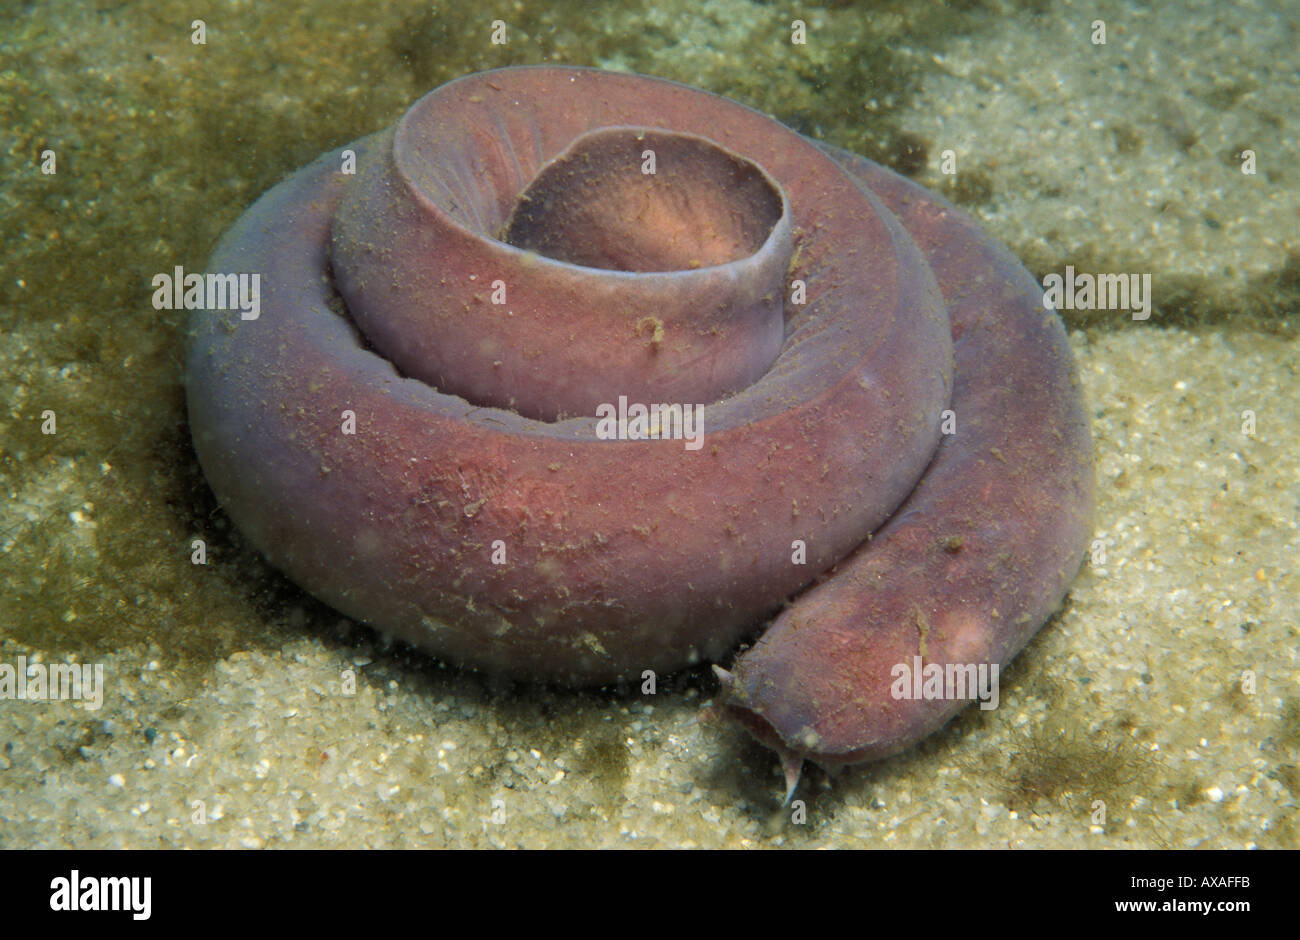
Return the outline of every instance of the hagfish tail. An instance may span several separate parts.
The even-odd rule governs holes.
[[[329,605],[445,660],[514,678],[588,685],[722,659],[780,614],[723,677],[725,708],[794,767],[806,758],[834,766],[895,752],[942,725],[964,702],[892,695],[898,664],[1006,663],[1056,608],[1080,563],[1092,504],[1091,446],[1080,388],[1063,327],[1027,271],[962,213],[876,164],[812,142],[747,107],[670,81],[585,69],[530,66],[470,75],[430,92],[390,128],[322,157],[266,193],[226,234],[207,265],[210,272],[261,274],[261,315],[199,311],[191,319],[187,365],[188,411],[198,459],[225,512],[273,565]]]

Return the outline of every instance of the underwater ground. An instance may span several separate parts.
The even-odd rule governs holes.
[[[578,2],[211,4],[41,1],[0,8],[0,105],[6,160],[0,179],[0,371],[0,660],[104,664],[103,707],[0,699],[0,847],[406,846],[1300,847],[1300,675],[1298,668],[1300,437],[1295,411],[1300,289],[1300,114],[1300,2],[983,2],[787,5],[738,0],[663,0],[596,7]],[[1004,673],[1000,708],[967,713],[910,752],[877,764],[804,776],[802,823],[779,809],[782,783],[776,759],[734,727],[707,719],[717,683],[704,667],[663,682],[651,705],[633,689],[575,692],[490,682],[397,647],[313,600],[267,566],[218,511],[189,444],[182,375],[184,312],[154,310],[150,278],[177,265],[199,271],[220,233],[267,187],[322,152],[392,123],[419,94],[471,70],[537,62],[591,65],[668,77],[745,101],[796,128],[896,167],[961,204],[1041,276],[1065,270],[1151,274],[1150,319],[1119,311],[1064,311],[1092,411],[1099,497],[1094,547],[1062,610]],[[194,537],[208,541],[208,565],[190,564]],[[507,23],[507,44],[490,44],[493,19]],[[963,169],[947,177],[939,164],[950,148]],[[807,45],[790,43],[792,20],[805,21]],[[340,694],[346,669],[358,674],[356,695]],[[192,43],[195,15],[205,17],[206,44]],[[42,173],[43,151],[53,150],[58,172]]]

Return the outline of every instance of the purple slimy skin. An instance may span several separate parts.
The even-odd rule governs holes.
[[[663,80],[575,68],[500,69],[454,81],[418,101],[396,127],[357,143],[358,176],[341,175],[339,152],[327,154],[268,192],[229,231],[208,264],[209,271],[262,273],[262,317],[200,310],[191,321],[187,368],[190,422],[202,469],[228,515],[276,567],[332,606],[450,662],[517,678],[595,684],[722,658],[772,612],[838,562],[832,576],[794,601],[732,670],[727,709],[788,759],[842,764],[892,753],[941,725],[963,702],[893,702],[878,672],[920,650],[931,661],[1006,662],[1054,609],[1078,566],[1092,497],[1090,445],[1077,378],[1062,327],[1023,268],[962,215],[869,162],[820,148],[745,106]],[[590,405],[625,396],[645,402],[706,402],[703,448],[687,451],[680,440],[601,441]],[[648,142],[672,187],[660,189],[624,172]],[[940,414],[951,400],[959,430],[940,447]],[[675,200],[696,164],[716,175]],[[793,281],[806,283],[807,303],[789,303]],[[806,545],[806,564],[791,563],[794,542]],[[506,286],[507,303],[493,304],[494,281]],[[566,179],[586,196],[564,202]],[[344,411],[355,413],[356,434],[345,433]]]

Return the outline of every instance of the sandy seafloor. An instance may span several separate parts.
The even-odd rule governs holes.
[[[791,7],[729,0],[584,11],[582,5],[293,4],[209,3],[207,46],[189,43],[193,4],[13,3],[0,12],[0,103],[6,158],[0,189],[3,216],[0,474],[0,658],[104,664],[104,707],[0,700],[0,847],[798,846],[803,847],[1295,847],[1300,845],[1300,674],[1297,669],[1300,430],[1296,414],[1296,298],[1300,294],[1299,3],[966,3],[919,13],[902,4]],[[967,714],[908,754],[835,774],[807,773],[804,823],[781,814],[777,762],[734,728],[707,719],[716,684],[705,669],[672,679],[651,700],[629,691],[573,692],[485,682],[383,642],[297,591],[229,530],[206,488],[187,440],[180,369],[183,314],[152,309],[148,278],[177,264],[198,270],[217,237],[264,188],[318,153],[392,122],[420,92],[476,68],[541,60],[637,69],[739,97],[807,132],[897,163],[906,140],[925,142],[916,178],[955,197],[1040,275],[1063,269],[1151,273],[1156,305],[1147,322],[1115,312],[1065,313],[1094,418],[1099,500],[1094,551],[1059,614],[1004,674],[1001,708]],[[961,161],[955,189],[938,173],[938,153],[952,147]],[[498,15],[512,24],[512,43],[496,49],[485,38]],[[810,24],[807,48],[784,41],[794,16]],[[188,563],[194,536],[210,540],[210,564]],[[38,153],[54,147],[60,172],[42,177]],[[1256,150],[1259,173],[1241,174],[1239,152]],[[45,409],[58,413],[58,435],[38,433]],[[1096,18],[1107,21],[1107,45],[1087,41]],[[359,675],[355,696],[340,694],[346,669]]]

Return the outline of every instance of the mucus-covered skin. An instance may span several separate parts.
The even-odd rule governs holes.
[[[1091,445],[1065,332],[1021,266],[960,213],[870,162],[823,150],[766,117],[703,91],[638,76],[542,66],[471,75],[425,96],[393,130],[357,142],[358,176],[340,174],[340,152],[329,153],[265,194],[224,237],[207,269],[262,274],[262,316],[243,322],[237,312],[197,311],[191,322],[186,376],[192,433],[203,470],[228,515],[275,566],[335,608],[451,662],[516,678],[591,685],[721,658],[793,596],[798,595],[727,677],[728,710],[788,760],[842,764],[892,753],[942,724],[963,702],[897,702],[888,696],[889,667],[912,658],[1006,663],[1057,605],[1079,563],[1092,497]],[[716,143],[715,170],[754,182],[744,218],[769,201],[771,236],[727,226],[726,186],[704,184],[687,209],[715,213],[716,226],[639,193],[636,218],[661,233],[702,235],[684,251],[708,262],[690,271],[611,272],[558,261],[503,242],[518,194],[543,171],[586,134],[606,127],[633,128],[667,159]],[[581,386],[577,401],[617,401],[622,375],[696,378],[713,367],[701,448],[688,450],[681,440],[599,440],[596,417],[548,413],[549,394]],[[431,381],[452,368],[465,389],[514,410],[475,403],[401,372],[375,349],[412,350],[411,322],[441,330]],[[748,319],[769,313],[774,289],[790,299],[796,281],[807,286],[806,304],[784,303],[783,342],[773,363],[769,328]],[[398,334],[362,337],[384,307],[402,313],[425,303]],[[598,223],[619,230],[619,194],[638,182],[586,181],[611,198]],[[581,165],[607,166],[606,140],[585,139]],[[754,249],[753,262],[708,242],[714,230]],[[733,155],[762,169],[780,190],[773,201]],[[939,446],[941,411],[951,403],[958,429]],[[792,252],[773,287],[770,248]],[[548,241],[544,218],[528,215],[529,238]],[[578,230],[578,257],[607,248]],[[622,355],[617,368],[602,368],[601,345]],[[503,310],[489,299],[498,280],[511,298]],[[647,346],[643,321],[651,315],[661,327]],[[749,368],[762,376],[728,394]],[[604,135],[626,150],[627,134]]]

